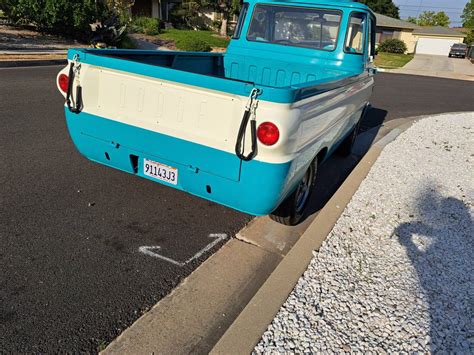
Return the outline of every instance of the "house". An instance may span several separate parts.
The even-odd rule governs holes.
[[[405,21],[378,14],[376,14],[377,21],[376,42],[378,44],[388,39],[394,38],[402,40],[406,43],[409,53],[427,54],[436,55],[448,55],[451,46],[455,43],[462,43],[466,34],[455,29],[444,27],[424,27]]]
[[[143,16],[157,18],[165,21],[169,21],[169,13],[174,5],[181,2],[181,0],[135,0],[133,5],[131,9],[133,16]]]

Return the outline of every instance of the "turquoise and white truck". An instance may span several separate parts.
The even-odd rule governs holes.
[[[225,53],[207,53],[124,50],[71,49],[68,54],[68,66],[57,75],[57,86],[66,99],[65,114],[70,135],[80,153],[90,160],[146,178],[253,215],[269,215],[281,223],[294,225],[300,221],[316,181],[317,168],[338,148],[341,153],[350,154],[358,125],[368,106],[374,83],[373,63],[375,35],[375,16],[365,5],[347,0],[334,1],[326,0],[274,1],[250,0],[244,3],[235,32]]]

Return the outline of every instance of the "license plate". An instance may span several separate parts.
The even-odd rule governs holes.
[[[178,179],[178,169],[173,167],[169,166],[153,161],[144,158],[143,169],[143,173],[146,175],[165,182],[175,185],[177,185]]]

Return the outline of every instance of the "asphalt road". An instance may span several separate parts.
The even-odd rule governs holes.
[[[76,152],[69,138],[62,112],[63,99],[56,90],[55,76],[60,67],[37,67],[31,68],[0,69],[0,352],[93,352],[114,338],[190,273],[219,246],[183,267],[178,266],[138,253],[139,246],[161,246],[163,254],[179,261],[187,260],[209,243],[210,233],[226,233],[230,238],[250,220],[249,216],[143,179],[89,162]],[[377,77],[372,110],[363,127],[367,129],[380,123],[384,120],[431,113],[474,110],[474,83],[422,77],[382,74]]]

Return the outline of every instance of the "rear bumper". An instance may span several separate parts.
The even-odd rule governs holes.
[[[271,213],[285,197],[292,187],[292,162],[277,164],[256,161],[242,162],[233,154],[143,129],[85,113],[75,114],[71,113],[65,108],[67,125],[73,142],[81,154],[91,160],[195,195],[252,215],[265,215]],[[177,168],[179,172],[178,184],[174,185],[143,175],[143,159],[148,159]],[[207,161],[205,165],[211,164],[222,168],[222,174],[207,171],[201,167],[204,157]],[[237,179],[229,178],[229,173],[224,169],[234,169],[237,163]]]

